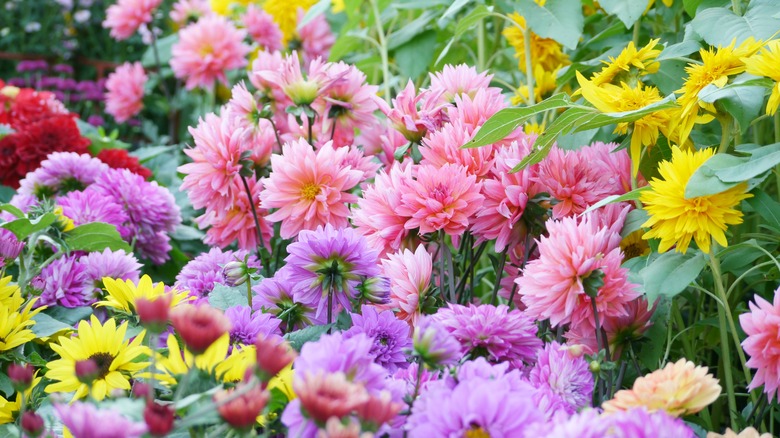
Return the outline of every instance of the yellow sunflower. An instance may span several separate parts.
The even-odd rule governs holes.
[[[3,396],[0,396],[0,424],[5,424],[13,422],[16,414],[20,410],[22,402],[22,397],[20,393],[17,393],[13,401],[5,399]],[[35,376],[29,388],[24,391],[24,397],[25,401],[29,402],[33,389],[39,384],[43,377],[37,377],[37,370]]]
[[[650,182],[651,189],[642,192],[640,199],[650,217],[641,227],[651,229],[641,236],[645,239],[660,238],[659,252],[663,253],[675,244],[678,252],[685,253],[693,238],[701,250],[709,254],[712,239],[725,248],[728,244],[725,234],[728,226],[742,223],[742,212],[734,208],[742,200],[753,196],[746,193],[747,184],[743,183],[717,194],[685,199],[685,190],[687,183],[696,170],[714,154],[713,148],[697,151],[683,150],[675,146],[672,150],[672,161],[663,161],[658,165],[661,179],[655,178]]]
[[[609,57],[609,61],[602,61],[607,65],[602,70],[595,74],[591,79],[595,86],[601,86],[608,83],[614,83],[627,82],[623,76],[632,72],[632,68],[640,76],[657,72],[661,64],[656,59],[662,51],[655,49],[660,39],[653,39],[641,49],[637,50],[633,42],[629,43],[616,58]]]
[[[624,255],[624,260],[649,254],[650,252],[650,248],[646,240],[642,239],[643,232],[642,230],[638,230],[631,233],[621,240],[620,247]]]
[[[531,39],[530,43],[531,53],[531,60],[535,70],[537,65],[541,66],[545,71],[552,71],[556,70],[562,66],[570,64],[568,56],[563,51],[561,44],[550,38],[543,38],[531,32]],[[502,32],[507,41],[515,50],[515,56],[518,60],[518,68],[524,73],[526,73],[526,57],[523,32],[526,25],[525,18],[515,12],[508,17],[518,25],[512,26],[507,26]],[[544,1],[540,2],[536,2],[544,5]]]
[[[769,99],[766,109],[766,114],[771,116],[775,114],[780,104],[780,40],[774,40],[769,42],[755,55],[742,59],[746,66],[746,72],[754,75],[767,77],[775,81]]]
[[[109,277],[103,277],[103,283],[108,295],[105,300],[94,303],[99,307],[110,307],[119,311],[127,313],[131,313],[135,312],[135,303],[138,298],[144,298],[151,301],[165,294],[165,285],[161,282],[153,284],[151,279],[148,275],[144,275],[139,281],[137,285],[133,282],[129,280],[116,280]],[[171,308],[182,302],[188,301],[195,298],[188,295],[187,291],[179,291],[175,289],[168,293],[172,293]]]
[[[202,354],[196,357],[186,348],[182,349],[176,337],[171,335],[167,339],[168,355],[157,354],[155,363],[156,370],[154,378],[168,386],[175,384],[180,376],[184,375],[194,367],[212,375],[218,380],[225,382],[237,382],[242,380],[247,369],[256,363],[256,354],[254,346],[248,346],[241,348],[234,346],[233,350],[228,354],[230,343],[229,334],[225,334],[216,341]],[[148,377],[150,373],[144,373],[140,377]]]
[[[546,71],[542,66],[537,64],[534,68],[534,101],[538,102],[542,101],[545,95],[556,89],[557,85],[556,81],[559,68],[551,71]],[[528,85],[523,85],[516,90],[515,94],[511,99],[512,105],[518,105],[522,103],[528,102]]]
[[[11,276],[0,279],[0,352],[7,351],[17,347],[36,338],[31,328],[36,322],[31,318],[47,307],[43,306],[34,309],[32,308],[37,298],[32,299],[25,305],[18,286],[10,284]]]
[[[46,377],[56,382],[45,387],[46,393],[61,392],[75,392],[73,400],[82,398],[90,393],[97,400],[102,400],[115,389],[130,390],[129,379],[149,365],[138,358],[149,353],[148,348],[141,345],[146,331],[143,331],[130,342],[126,341],[127,321],[118,327],[113,317],[103,324],[92,314],[89,323],[81,320],[75,337],[60,337],[57,344],[51,344],[52,350],[59,354],[60,358],[49,363]],[[98,368],[98,375],[91,384],[91,388],[79,380],[75,372],[76,361],[94,360]]]
[[[264,10],[273,17],[274,21],[279,27],[283,35],[283,43],[285,44],[297,34],[296,30],[298,21],[297,15],[299,7],[304,11],[308,10],[311,6],[315,4],[317,0],[266,0],[263,6]]]

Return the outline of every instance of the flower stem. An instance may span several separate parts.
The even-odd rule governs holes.
[[[526,78],[528,90],[528,94],[527,105],[530,106],[535,103],[534,82],[534,75],[531,51],[531,32],[527,23],[522,29],[524,43],[526,74]]]
[[[718,117],[722,130],[722,134],[721,141],[720,145],[718,149],[718,153],[724,153],[728,151],[728,148],[731,142],[731,138],[732,120],[730,116],[722,116]]]
[[[442,298],[445,302],[448,302],[448,298],[447,287],[445,280],[445,263],[444,248],[446,244],[445,241],[445,234],[443,230],[440,233],[440,238],[439,259],[440,263],[439,276],[440,290]]]
[[[503,273],[507,255],[506,250],[500,253],[500,257],[496,271],[496,277],[492,295],[491,302],[492,305],[497,305],[498,292],[500,288],[500,283]]]
[[[376,0],[370,0],[370,2],[374,16],[374,20],[380,47],[380,55],[382,64],[384,95],[383,97],[388,104],[390,103],[390,84],[389,61],[388,56],[387,43],[381,19],[381,15]]]
[[[727,302],[723,302],[723,306],[718,306],[718,311],[721,347],[722,351],[723,370],[725,375],[727,396],[729,411],[729,416],[732,430],[736,430],[736,420],[735,415],[738,415],[731,365],[730,345],[727,332]],[[709,260],[712,272],[713,280],[718,293],[721,297],[725,297],[725,291],[723,291],[723,286],[719,261],[716,256],[710,254]]]
[[[254,312],[252,302],[252,297],[253,299],[252,292],[252,286],[251,281],[249,278],[246,282],[247,294],[248,305],[250,309],[250,314]]]
[[[485,26],[484,19],[480,19],[477,28],[477,70],[481,72],[486,68],[485,63]]]
[[[264,243],[258,215],[257,214],[255,203],[250,189],[246,178],[244,175],[240,175],[240,177],[247,195],[252,214],[255,224],[258,240],[257,253],[263,267],[265,269],[267,265],[262,249],[264,247]],[[251,301],[250,304],[251,307]]]

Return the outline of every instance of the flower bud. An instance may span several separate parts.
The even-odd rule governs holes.
[[[97,363],[91,359],[83,360],[75,362],[75,374],[79,381],[85,384],[90,385],[95,379],[99,377],[99,369]]]
[[[248,281],[251,273],[257,270],[249,267],[245,261],[234,260],[225,264],[223,268],[223,273],[225,276],[227,285],[233,287],[241,285]]]
[[[35,371],[33,366],[29,364],[16,364],[14,363],[8,366],[8,376],[15,390],[19,392],[23,391],[30,387],[33,380],[34,372]]]
[[[190,351],[194,354],[201,354],[218,339],[227,333],[231,327],[231,323],[221,311],[215,308],[205,305],[200,306],[188,305],[180,305],[171,312],[171,319],[173,327],[180,336]]]
[[[0,227],[0,261],[12,261],[18,257],[24,246],[24,241],[19,241],[14,233],[9,230]]]
[[[37,438],[43,434],[45,428],[45,424],[44,420],[41,416],[36,413],[32,411],[27,411],[22,415],[21,422],[21,426],[26,435],[33,438]]]
[[[444,328],[434,321],[429,317],[423,317],[418,323],[413,334],[413,346],[414,354],[420,358],[424,363],[431,367],[436,367],[454,364],[461,356],[461,347],[457,340]]]
[[[266,337],[260,334],[255,342],[258,369],[262,372],[263,381],[268,381],[295,360],[297,354],[288,343],[281,338],[277,336]]]
[[[589,363],[589,368],[592,373],[598,373],[601,371],[601,367],[599,362],[595,360],[594,360]]]
[[[173,429],[175,413],[170,405],[163,405],[153,402],[149,402],[144,409],[143,417],[148,429],[148,433],[154,437],[162,437],[168,434]]]
[[[362,384],[350,382],[345,374],[341,372],[324,374],[320,372],[319,374],[306,374],[300,377],[296,376],[293,382],[294,391],[298,398],[305,413],[319,424],[323,424],[331,417],[341,418],[351,413],[368,400],[368,394]]]
[[[136,313],[138,314],[141,325],[148,329],[151,333],[162,333],[167,327],[169,316],[171,302],[173,297],[169,292],[153,299],[143,298],[137,298],[135,302]]]
[[[359,418],[371,424],[375,430],[395,417],[399,413],[403,406],[401,403],[397,403],[392,400],[391,394],[387,391],[382,391],[379,396],[370,395],[367,401],[361,405],[357,407],[357,414]]]
[[[250,389],[245,393],[237,397],[233,398],[236,391],[241,391],[246,387],[239,386],[231,390],[218,392],[214,397],[214,401],[217,405],[218,411],[223,420],[236,429],[244,431],[252,428],[256,421],[256,418],[261,414],[267,403],[270,397],[269,393],[258,386]]]
[[[150,397],[152,389],[150,385],[143,382],[135,381],[132,388],[131,395],[136,398],[141,399],[145,399]]]
[[[375,304],[386,304],[389,302],[390,290],[390,282],[388,278],[383,276],[365,278],[357,287],[359,294],[358,299]]]

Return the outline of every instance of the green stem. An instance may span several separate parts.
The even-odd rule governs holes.
[[[524,43],[526,74],[526,78],[528,90],[528,95],[527,104],[530,106],[535,103],[534,82],[534,75],[531,51],[531,32],[527,22],[522,31],[524,39]],[[536,121],[535,116],[533,121]]]
[[[438,251],[440,264],[439,275],[440,290],[442,298],[446,303],[448,299],[447,287],[445,279],[445,263],[444,248],[446,244],[445,239],[445,234],[443,230],[440,233],[440,247]]]
[[[250,314],[254,312],[252,302],[253,295],[252,292],[252,288],[251,279],[247,279],[246,281],[247,295],[248,305],[250,309]]]
[[[740,16],[742,15],[741,9],[741,5],[740,0],[732,0],[732,8],[735,15]]]
[[[497,305],[498,292],[500,288],[500,282],[502,277],[507,256],[506,252],[507,250],[500,253],[500,257],[496,271],[496,275],[495,282],[492,294],[491,303],[493,306]]]
[[[370,0],[370,2],[374,16],[374,20],[378,38],[381,47],[380,52],[383,76],[384,98],[387,103],[390,104],[390,80],[389,65],[387,43],[381,19],[381,15],[376,0]]]
[[[477,70],[481,72],[486,68],[485,61],[485,26],[484,19],[480,19],[477,29]]]
[[[726,115],[718,117],[722,130],[722,134],[720,145],[718,149],[718,153],[724,153],[728,151],[729,144],[731,143],[731,135],[732,123],[731,117]]]
[[[634,24],[633,28],[633,32],[632,39],[634,46],[638,48],[640,32],[640,30],[641,16]]]
[[[722,306],[718,306],[718,311],[720,338],[722,353],[721,358],[723,362],[723,371],[725,376],[727,397],[728,402],[730,423],[733,430],[736,430],[737,424],[735,415],[738,415],[732,371],[730,348],[730,344],[727,331],[727,302]],[[709,260],[712,271],[713,281],[717,291],[721,297],[725,297],[725,293],[722,280],[720,266],[718,259],[714,255],[710,254]]]

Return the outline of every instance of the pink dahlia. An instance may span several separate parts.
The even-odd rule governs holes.
[[[319,14],[298,30],[298,39],[302,50],[303,60],[306,64],[318,58],[328,59],[330,50],[336,39],[324,14]],[[300,23],[305,15],[305,11],[301,8],[298,8],[298,22]]]
[[[388,168],[393,165],[395,160],[394,155],[395,151],[408,143],[401,133],[394,129],[390,128],[384,123],[375,124],[364,127],[356,139],[355,143],[362,146],[366,155],[375,156],[382,164]]]
[[[243,23],[252,39],[260,45],[262,49],[271,52],[283,49],[282,40],[283,36],[279,27],[274,21],[272,16],[265,11],[255,6],[250,4],[243,17]]]
[[[462,148],[472,137],[473,130],[466,126],[460,120],[456,120],[451,123],[446,124],[439,130],[430,132],[422,141],[423,146],[419,149],[423,157],[421,164],[429,164],[438,168],[450,163],[464,166],[469,174],[475,175],[479,178],[485,177],[493,165],[493,145],[488,145],[476,148]]]
[[[764,384],[764,390],[770,401],[774,398],[780,384],[780,287],[775,292],[772,303],[755,294],[755,303],[749,303],[750,312],[740,315],[740,324],[748,337],[741,343],[745,351],[750,357],[747,363],[749,367],[758,369],[748,388],[752,390]]]
[[[514,173],[510,170],[531,151],[531,143],[526,141],[521,143],[513,142],[510,147],[496,149],[494,165],[491,170],[492,177],[482,181],[482,193],[485,199],[481,209],[477,212],[472,225],[472,232],[477,238],[476,243],[495,239],[495,252],[501,252],[508,247],[513,247],[521,242],[525,236],[525,225],[521,220],[529,200],[539,193],[538,185],[533,182],[535,174],[535,166]]]
[[[286,107],[293,104],[282,89],[273,82],[266,79],[268,77],[275,78],[274,73],[279,71],[284,63],[286,58],[278,51],[271,52],[265,51],[259,51],[254,61],[248,74],[249,80],[259,91],[262,96],[264,101],[270,102],[279,114],[274,116],[274,120],[278,123],[278,119],[286,120],[286,114],[284,114]]]
[[[622,253],[615,243],[621,237],[596,223],[591,216],[585,216],[580,222],[571,217],[558,221],[550,219],[545,223],[549,236],[540,238],[537,245],[541,256],[527,264],[522,276],[516,279],[523,302],[527,307],[526,313],[539,320],[548,319],[553,327],[569,323],[573,325],[588,324],[595,328],[595,322],[591,300],[587,290],[597,288],[595,300],[599,318],[602,325],[605,318],[626,315],[626,304],[638,296],[635,286],[627,280],[627,270],[621,267]]]
[[[460,121],[462,125],[469,128],[470,132],[474,132],[496,113],[507,106],[500,89],[491,87],[486,89],[477,90],[472,97],[466,94],[462,95],[456,95],[454,99],[454,106],[448,107],[446,111],[448,117],[451,122]]]
[[[213,13],[209,5],[207,0],[180,0],[173,4],[169,17],[174,23],[180,27],[183,27],[198,20],[204,16],[210,15]]]
[[[122,123],[137,115],[143,109],[144,86],[148,78],[140,62],[130,63],[126,62],[120,66],[112,73],[108,77],[106,84],[107,91],[105,95],[106,105],[106,112],[110,114],[115,118],[117,122]]]
[[[422,313],[422,305],[431,282],[432,266],[432,256],[428,253],[423,245],[419,245],[414,252],[407,249],[391,254],[387,258],[382,260],[383,275],[390,279],[391,286],[390,303],[379,307],[387,309],[397,309],[396,316],[400,319],[408,322],[414,327]]]
[[[210,90],[214,85],[215,81],[227,82],[226,71],[244,67],[247,62],[245,58],[251,49],[242,42],[246,34],[244,30],[239,30],[222,16],[213,15],[202,18],[197,22],[186,27],[179,32],[179,40],[172,48],[172,56],[170,64],[176,77],[186,81],[185,86],[189,90],[199,87]]]
[[[383,249],[385,253],[399,251],[410,232],[404,226],[411,216],[400,214],[398,210],[402,203],[402,195],[410,190],[409,188],[413,181],[411,165],[399,165],[391,167],[389,172],[384,171],[377,174],[373,184],[367,186],[363,191],[362,196],[357,201],[357,208],[353,210],[352,220],[358,231],[367,237],[369,243],[375,247]]]
[[[631,343],[640,341],[652,324],[651,319],[655,311],[658,301],[656,301],[651,307],[645,297],[641,296],[625,305],[625,315],[604,318],[602,327],[607,336],[612,361],[620,358],[624,348]],[[586,354],[595,354],[599,348],[594,329],[588,325],[571,326],[565,336],[569,345],[582,345]]]
[[[421,233],[430,233],[441,230],[452,236],[459,236],[467,229],[471,216],[475,214],[481,206],[485,196],[480,194],[481,183],[476,182],[476,175],[470,175],[465,167],[452,164],[446,164],[439,168],[431,165],[421,165],[417,171],[416,180],[410,183],[408,192],[401,194],[402,203],[396,212],[401,215],[411,217],[405,224],[406,229],[419,228]]]
[[[538,350],[535,364],[529,374],[529,382],[537,388],[542,390],[543,395],[556,399],[550,403],[562,407],[566,414],[571,415],[583,408],[590,406],[594,387],[594,378],[584,357],[572,354],[568,347],[560,345],[555,341]]]
[[[308,66],[308,72],[304,75],[297,52],[287,55],[276,70],[266,69],[259,70],[255,72],[261,79],[270,85],[281,89],[290,100],[296,105],[310,105],[324,90],[330,79],[327,72],[331,64],[325,63],[318,59],[311,62]]]
[[[280,234],[285,239],[294,237],[303,229],[312,230],[329,223],[338,229],[348,225],[349,208],[347,204],[356,202],[358,197],[348,192],[360,182],[363,172],[342,164],[349,151],[345,148],[334,149],[330,141],[315,152],[307,142],[300,140],[284,145],[282,154],[271,156],[272,171],[268,178],[264,179],[265,188],[260,195],[263,207],[267,209],[279,209],[266,218],[271,222],[282,222]]]
[[[266,119],[260,117],[260,110],[256,98],[247,89],[242,80],[231,89],[231,98],[223,115],[224,116],[236,119],[238,125],[242,128],[250,130],[249,136],[246,140],[246,150],[250,151],[249,159],[257,166],[262,166],[268,163],[272,153],[277,144],[276,136],[272,123]]]
[[[352,131],[356,128],[360,129],[376,122],[374,113],[378,108],[377,87],[366,83],[366,75],[353,66],[340,61],[331,65],[327,73],[330,79],[330,85],[313,104],[314,109],[331,123],[335,123],[341,127]]]
[[[161,4],[162,0],[119,0],[116,4],[109,6],[106,12],[106,17],[102,27],[110,29],[110,35],[117,40],[124,40],[131,37],[141,26],[150,23],[153,18],[153,14],[156,8]]]
[[[626,193],[626,180],[630,190],[630,161],[626,150],[610,152],[617,145],[611,144],[595,143],[591,146],[581,148],[575,151],[564,151],[556,147],[551,150],[549,155],[540,163],[537,181],[558,203],[553,206],[553,217],[558,218],[582,213],[589,206],[610,195]],[[625,157],[612,156],[621,154]]]
[[[488,88],[493,76],[485,72],[478,73],[475,67],[469,66],[465,64],[461,64],[454,66],[446,64],[440,72],[430,73],[430,90],[435,94],[439,96],[439,101],[443,103],[453,103],[457,95],[467,95],[473,97],[476,93],[479,90]]]
[[[429,131],[433,131],[441,127],[443,123],[443,105],[436,103],[438,96],[427,89],[418,94],[413,83],[410,79],[407,85],[393,100],[392,109],[385,104],[380,107],[394,128],[404,135],[408,141],[419,142]]]

